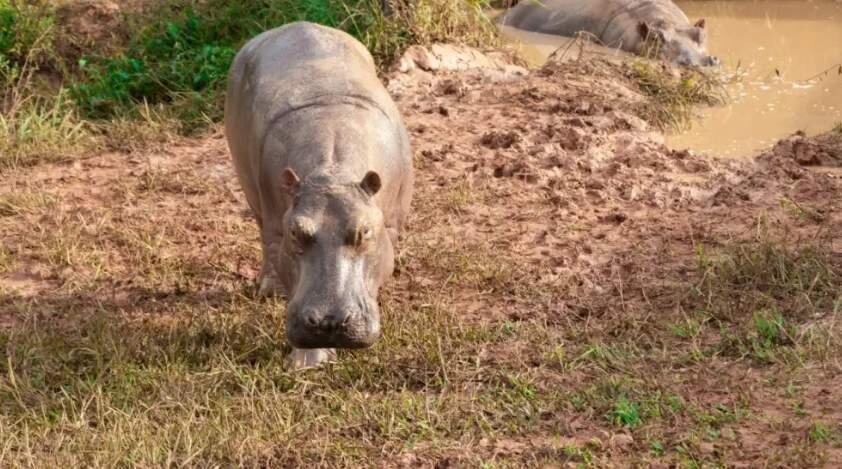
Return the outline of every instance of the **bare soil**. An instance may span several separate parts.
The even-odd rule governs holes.
[[[517,328],[519,324],[535,324],[552,336],[553,348],[528,338],[478,345],[476,360],[485,368],[506,367],[532,373],[531,392],[538,396],[570,391],[569,402],[537,414],[528,430],[465,440],[456,435],[379,455],[381,467],[462,467],[485,461],[516,465],[672,466],[711,463],[737,467],[837,467],[842,465],[842,368],[839,351],[839,311],[822,303],[806,318],[791,319],[799,330],[824,327],[828,344],[819,351],[790,344],[793,358],[763,362],[722,346],[722,319],[699,313],[712,303],[696,294],[707,272],[704,258],[730,246],[757,243],[760,232],[784,246],[819,245],[833,273],[842,274],[842,173],[831,169],[842,161],[842,138],[837,132],[811,138],[796,134],[762,154],[726,160],[666,148],[661,134],[637,115],[645,99],[618,65],[596,59],[550,64],[526,74],[478,70],[395,73],[389,85],[412,137],[417,175],[413,214],[400,248],[398,271],[383,296],[391,308],[421,314],[433,298],[440,297],[457,324]],[[220,129],[200,138],[181,138],[143,151],[98,153],[69,164],[46,164],[0,174],[0,325],[10,331],[25,321],[72,323],[95,310],[145,321],[166,321],[175,300],[222,306],[230,295],[249,294],[259,266],[257,232],[236,181]],[[647,396],[678,395],[682,405],[649,415],[641,426],[617,424],[617,395],[600,393],[618,386],[642,406]],[[453,387],[429,393],[459,393],[479,383],[451,375]],[[736,325],[752,324],[752,311],[729,319]],[[810,433],[819,421],[830,428],[827,439]],[[547,359],[547,352],[561,347],[567,358]],[[682,334],[679,325],[699,322],[695,332]]]

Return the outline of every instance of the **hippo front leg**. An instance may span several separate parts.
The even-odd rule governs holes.
[[[291,352],[285,359],[286,366],[290,369],[297,370],[316,367],[326,363],[335,361],[336,357],[336,350],[331,348],[321,349],[301,349],[293,348]]]
[[[282,241],[282,237],[278,236],[273,236],[261,229],[262,251],[262,263],[261,270],[258,276],[258,295],[264,297],[280,296],[284,293],[281,281],[275,266],[275,261],[279,256],[279,252]]]

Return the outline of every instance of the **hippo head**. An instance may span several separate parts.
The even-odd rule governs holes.
[[[286,323],[288,340],[295,348],[364,348],[372,345],[379,338],[380,326],[377,294],[380,286],[393,269],[393,247],[385,227],[383,213],[372,201],[381,186],[381,180],[377,172],[369,171],[359,183],[340,184],[325,176],[312,176],[302,182],[292,169],[287,168],[282,175],[282,186],[291,195],[292,203],[283,219],[284,238],[280,262],[286,262],[288,302]]]
[[[720,64],[718,58],[707,53],[706,42],[705,19],[701,19],[691,27],[677,28],[664,22],[660,22],[653,24],[642,22],[638,24],[638,32],[645,42],[652,47],[659,57],[682,66],[712,66]]]

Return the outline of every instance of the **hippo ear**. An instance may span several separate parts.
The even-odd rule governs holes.
[[[281,185],[284,191],[289,194],[294,195],[298,189],[300,184],[300,180],[298,176],[292,168],[286,168],[282,174],[281,181]]]
[[[698,27],[694,27],[689,29],[688,34],[691,39],[698,44],[702,44],[705,40],[706,31],[702,28]]]
[[[370,196],[374,196],[380,189],[382,184],[381,179],[378,173],[373,171],[366,172],[366,174],[360,184],[361,188]]]
[[[700,29],[704,29],[706,24],[706,20],[704,18],[700,18],[694,25],[695,27]]]
[[[637,29],[640,36],[644,39],[648,38],[650,32],[650,28],[647,22],[639,22],[637,26]]]

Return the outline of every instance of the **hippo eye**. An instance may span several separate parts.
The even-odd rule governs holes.
[[[292,233],[295,241],[300,244],[305,245],[309,244],[313,241],[314,237],[312,234],[299,230],[294,230]]]
[[[305,223],[294,223],[290,228],[290,237],[297,249],[300,251],[305,247],[312,244],[315,240],[315,233],[313,229],[307,229],[309,225]]]
[[[352,232],[348,238],[348,244],[349,244],[355,247],[360,247],[366,243],[372,236],[372,232],[371,227],[367,225],[363,225],[353,232]]]

